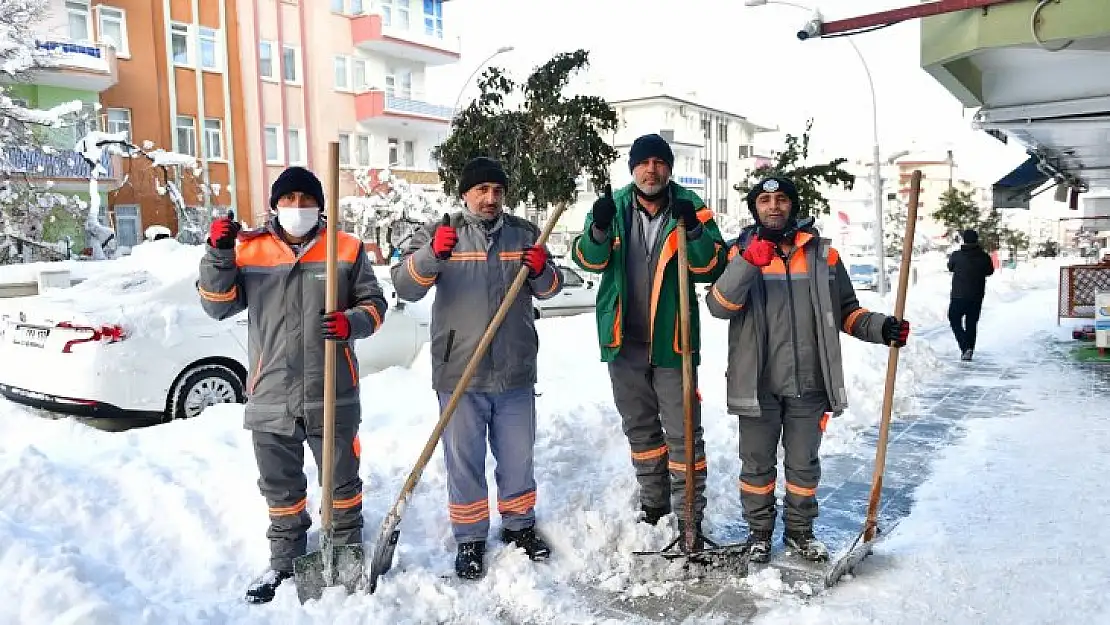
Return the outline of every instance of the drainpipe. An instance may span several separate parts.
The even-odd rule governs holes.
[[[203,189],[203,202],[206,216],[211,216],[211,197],[209,185],[209,164],[206,147],[206,113],[204,104],[205,96],[201,55],[200,23],[199,14],[199,0],[192,0],[191,5],[192,16],[191,27],[193,29],[196,54],[194,61],[194,68],[197,97],[197,121],[196,128],[198,136],[198,157],[201,163]],[[223,5],[223,0],[219,2]]]
[[[172,46],[172,17],[170,0],[163,0],[164,21],[163,25],[166,50],[166,60],[168,68],[167,80],[169,112],[170,146],[175,153],[179,151],[176,132],[177,102],[176,74]],[[174,219],[177,223],[178,232],[180,232],[181,224],[174,209]]]
[[[230,86],[230,64],[227,41],[229,35],[227,27],[227,0],[221,0],[219,4],[219,15],[220,27],[224,35],[221,41],[222,47],[222,54],[225,64],[222,80],[224,111],[224,131],[227,138],[226,145],[226,156],[228,164],[228,178],[227,191],[230,202],[230,208],[234,211],[237,218],[241,220],[237,204],[237,185],[234,140],[235,135],[230,101],[231,97]]]

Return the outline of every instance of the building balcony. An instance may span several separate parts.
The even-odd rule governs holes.
[[[672,175],[672,179],[679,184],[689,188],[700,189],[704,189],[706,182],[706,177],[703,175],[686,172],[677,172]]]
[[[30,72],[30,83],[34,84],[90,91],[100,93],[115,85],[118,81],[117,60],[115,48],[105,44],[82,44],[65,41],[52,40],[36,42],[36,48],[44,53],[43,66],[36,68]]]
[[[355,95],[356,119],[361,123],[386,127],[405,127],[415,130],[423,129],[445,131],[453,116],[453,108],[430,103],[411,97],[402,97],[375,89]]]
[[[428,66],[443,65],[457,62],[461,55],[461,38],[449,32],[427,28],[422,15],[414,12],[407,27],[398,24],[397,14],[395,10],[390,24],[387,22],[379,7],[371,7],[370,13],[351,19],[352,40],[355,46],[364,50],[403,59],[413,60]]]
[[[22,178],[34,182],[50,181],[54,183],[52,189],[60,191],[88,191],[88,181],[92,174],[92,168],[79,152],[68,150],[59,150],[17,147],[9,147],[0,152],[0,172],[9,177]],[[98,181],[100,185],[114,186],[118,183],[121,169],[119,157],[103,151],[100,163],[108,173],[99,177]]]

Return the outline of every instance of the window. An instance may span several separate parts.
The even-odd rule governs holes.
[[[338,137],[339,141],[339,161],[341,166],[349,166],[351,163],[351,137],[350,133],[339,133]]]
[[[174,64],[184,66],[192,66],[192,49],[189,25],[175,23],[171,25],[171,52]]]
[[[716,210],[721,213],[727,213],[727,200],[724,198],[719,198],[717,205]]]
[[[413,92],[413,81],[412,72],[406,70],[401,73],[400,77],[401,87],[399,95],[404,98],[412,98]]]
[[[112,45],[116,50],[118,55],[125,57],[129,56],[127,40],[126,17],[124,10],[100,4],[97,8],[98,16],[98,37],[100,42]]]
[[[357,92],[361,92],[367,90],[367,61],[360,59],[351,59],[351,66],[352,73],[351,80],[351,88]]]
[[[265,156],[267,164],[281,164],[282,159],[280,138],[281,131],[280,126],[274,125],[265,125],[264,130]]]
[[[727,123],[719,122],[717,130],[718,132],[718,142],[727,143],[728,139],[728,127]]]
[[[739,148],[739,158],[748,158],[753,156],[753,146],[749,145],[740,145]]]
[[[398,28],[406,30],[410,29],[410,21],[409,0],[393,0],[396,7],[396,20],[395,24]]]
[[[96,131],[100,130],[98,110],[99,104],[86,102],[82,104],[80,112],[76,116],[71,127],[68,129],[73,133],[66,137],[66,143],[77,143],[90,132]]]
[[[331,11],[337,13],[344,13],[344,0],[331,0],[330,4],[331,6]]]
[[[399,140],[395,138],[388,138],[388,166],[392,167],[400,163],[399,146]]]
[[[290,165],[301,165],[305,163],[302,144],[302,130],[291,128],[287,132],[287,149],[288,161]]]
[[[365,13],[364,3],[363,0],[351,0],[350,5],[350,14],[355,15],[361,15]]]
[[[382,15],[382,20],[383,26],[392,26],[393,6],[393,0],[379,0],[378,9]]]
[[[701,128],[704,139],[707,141],[711,138],[711,122],[708,120],[701,120]]]
[[[725,180],[728,176],[728,165],[727,161],[718,161],[718,177]]]
[[[259,48],[259,69],[260,77],[264,79],[275,80],[277,79],[274,63],[274,44],[270,41],[260,41]]]
[[[387,94],[392,95],[396,95],[396,78],[391,72],[385,76],[385,90]]]
[[[569,268],[561,267],[559,269],[563,279],[563,283],[564,287],[573,287],[582,286],[584,282],[581,276]]]
[[[116,205],[114,209],[116,222],[115,227],[116,235],[119,247],[132,247],[138,245],[140,240],[141,224],[141,215],[138,205]]]
[[[195,157],[197,153],[195,120],[191,117],[185,116],[178,116],[176,119],[176,131],[175,136],[176,142],[175,151]]]
[[[205,158],[209,159],[223,160],[224,156],[222,125],[222,120],[217,118],[210,118],[204,121]]]
[[[711,161],[708,159],[702,159],[701,163],[701,167],[703,175],[707,176],[707,177],[711,175]]]
[[[334,87],[338,90],[350,90],[350,81],[348,73],[349,67],[347,56],[335,56],[333,60],[334,76]]]
[[[370,164],[370,137],[367,135],[358,135],[356,138],[356,161],[359,166],[364,167],[368,167]]]
[[[131,135],[131,114],[130,109],[122,108],[108,108],[106,116],[106,132],[113,134],[123,132],[128,139]]]
[[[88,42],[92,40],[90,13],[89,4],[88,0],[81,1],[67,0],[65,6],[67,17],[69,39],[75,42]]]
[[[407,167],[415,167],[415,145],[413,141],[405,141],[403,144],[403,149],[404,165]]]
[[[425,34],[442,39],[444,35],[443,30],[442,0],[423,0],[424,6],[424,18]]]
[[[283,46],[282,67],[282,73],[284,81],[291,84],[299,84],[300,53],[298,48],[294,46],[286,45]]]
[[[221,70],[222,66],[217,38],[219,33],[214,29],[204,27],[200,27],[199,31],[200,49],[200,56],[201,68],[209,70]]]

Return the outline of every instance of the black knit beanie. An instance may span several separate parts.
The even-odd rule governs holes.
[[[507,189],[508,185],[507,175],[499,161],[486,157],[476,157],[467,162],[464,166],[459,178],[458,193],[462,195],[475,186],[485,183],[496,183]]]
[[[319,210],[324,211],[325,203],[324,192],[320,181],[314,173],[302,167],[294,166],[284,170],[274,182],[271,189],[270,204],[271,209],[276,209],[278,200],[283,196],[292,192],[301,192],[314,198],[317,202]]]
[[[797,189],[793,182],[781,176],[771,176],[761,181],[747,192],[746,199],[749,210],[755,219],[759,220],[756,204],[756,198],[762,193],[772,193],[780,191],[787,195],[791,202],[791,211],[789,219],[791,222],[795,220],[800,210],[800,200]]]
[[[979,235],[977,231],[973,229],[968,229],[962,232],[962,240],[964,244],[973,245],[978,244],[979,240]]]
[[[664,161],[672,170],[675,158],[672,149],[665,139],[658,134],[647,134],[636,139],[631,146],[628,165],[631,172],[639,164],[651,157],[657,158]]]

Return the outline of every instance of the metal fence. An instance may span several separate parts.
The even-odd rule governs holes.
[[[1110,264],[1084,265],[1066,266],[1060,268],[1058,296],[1058,319],[1071,318],[1094,318],[1096,293],[1110,292]]]

